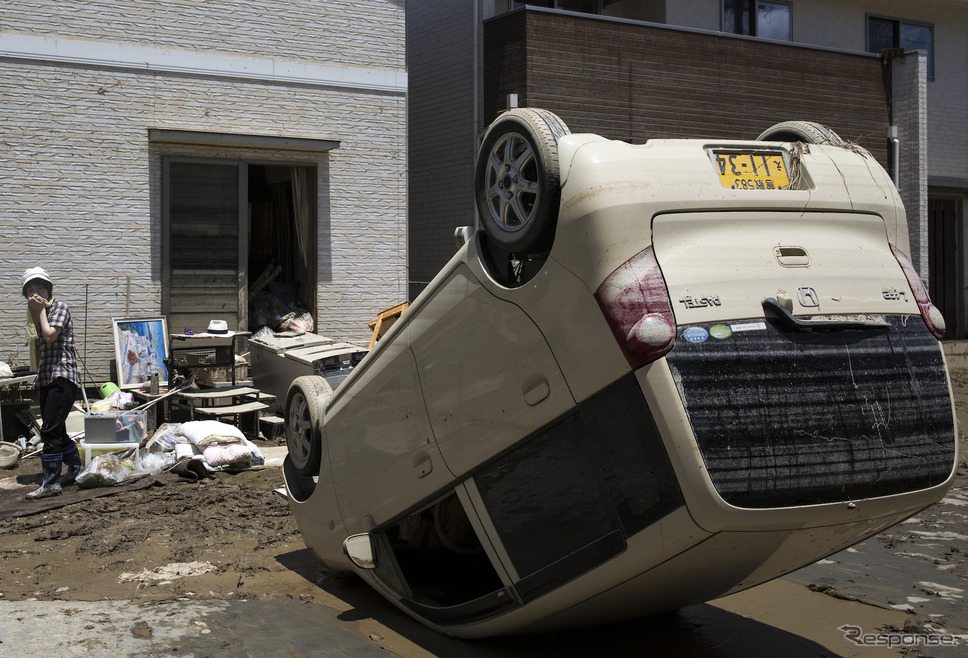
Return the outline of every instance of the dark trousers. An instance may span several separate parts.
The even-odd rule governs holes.
[[[75,448],[75,444],[68,434],[66,428],[66,420],[73,407],[77,395],[78,387],[69,380],[62,378],[56,378],[47,386],[39,389],[39,402],[41,411],[42,425],[40,436],[43,443],[43,456],[60,460],[62,454],[70,452]]]

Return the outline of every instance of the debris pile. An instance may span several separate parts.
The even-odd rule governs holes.
[[[265,461],[260,449],[247,439],[239,429],[232,425],[213,420],[207,420],[173,424],[166,424],[159,428],[143,446],[126,447],[96,455],[86,461],[86,466],[77,478],[79,488],[88,488],[126,484],[149,475],[172,471],[192,479],[199,479],[221,470],[232,470],[264,465]]]

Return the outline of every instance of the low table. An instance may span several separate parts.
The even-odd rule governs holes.
[[[259,389],[247,386],[241,387],[202,389],[188,389],[178,393],[174,396],[188,405],[190,419],[195,420],[197,416],[212,419],[232,417],[244,434],[254,437],[259,436],[259,414],[270,407],[275,400],[275,396],[262,393]]]

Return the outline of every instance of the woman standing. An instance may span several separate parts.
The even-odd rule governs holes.
[[[38,372],[34,387],[38,389],[42,423],[40,436],[43,443],[42,455],[43,481],[38,489],[26,495],[26,499],[38,499],[61,494],[62,486],[73,483],[82,466],[77,444],[69,437],[66,428],[66,421],[75,401],[80,381],[71,315],[67,305],[53,298],[51,278],[43,268],[36,267],[26,270],[22,278],[22,292],[28,303],[29,314],[37,333]],[[67,473],[61,478],[62,463],[68,465]]]

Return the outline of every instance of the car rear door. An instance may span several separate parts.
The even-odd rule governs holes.
[[[667,357],[709,477],[722,499],[736,507],[762,508],[817,504],[911,491],[939,484],[952,472],[955,451],[952,403],[941,348],[925,325],[878,216],[855,213],[738,212],[667,214],[654,218],[653,246],[674,306],[678,328],[676,345]]]
[[[496,297],[482,287],[468,268],[462,265],[435,292],[411,318],[411,345],[416,361],[428,415],[440,453],[452,472],[459,476],[466,474],[562,416],[574,407],[574,400],[551,350],[539,329],[520,307]]]

